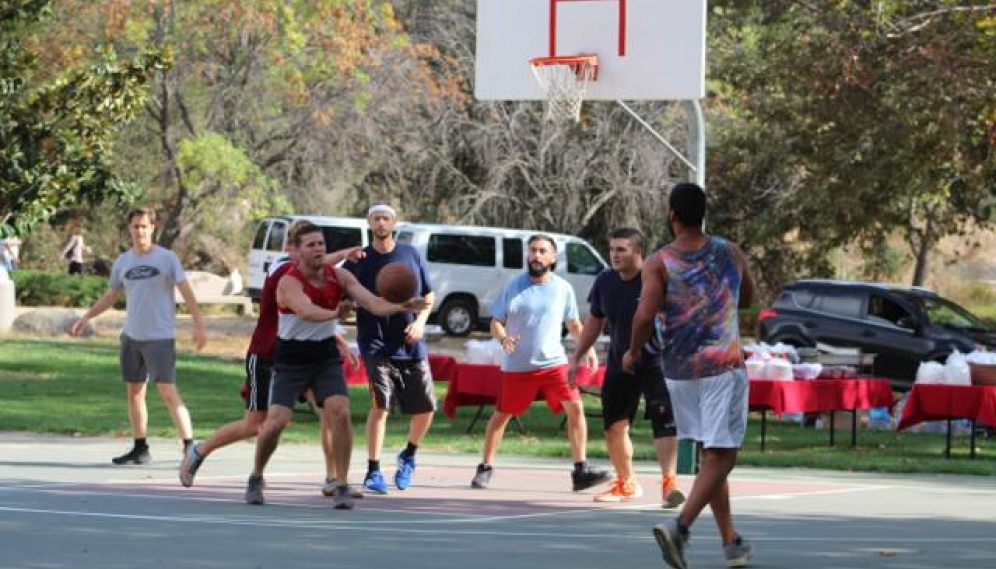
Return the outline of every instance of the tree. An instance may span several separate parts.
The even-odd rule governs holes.
[[[129,201],[135,194],[134,187],[115,175],[111,147],[120,126],[133,118],[145,100],[147,80],[153,71],[168,68],[169,58],[157,52],[140,53],[123,61],[112,48],[101,48],[93,53],[93,64],[61,74],[47,75],[40,67],[40,61],[34,48],[34,33],[51,13],[49,0],[13,0],[0,7],[0,86],[4,91],[0,103],[0,234],[8,232],[22,234],[61,211],[82,204],[94,204],[109,200]]]
[[[826,254],[834,248],[856,240],[872,252],[896,229],[906,233],[916,264],[913,284],[922,284],[928,251],[943,236],[960,232],[967,222],[991,223],[978,203],[991,201],[996,189],[996,173],[993,132],[996,119],[993,78],[996,74],[996,7],[946,0],[872,2],[713,2],[713,69],[719,85],[714,109],[723,109],[718,143],[723,150],[712,166],[726,168],[711,187],[724,195],[724,219],[763,218],[766,224],[749,228],[761,250],[789,249],[816,273],[827,271]]]

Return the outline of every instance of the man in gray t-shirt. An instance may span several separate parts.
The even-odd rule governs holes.
[[[151,460],[146,439],[147,424],[146,385],[149,380],[154,382],[168,409],[186,449],[192,442],[193,435],[190,416],[175,386],[175,310],[174,287],[179,290],[193,319],[195,348],[199,350],[206,344],[206,336],[196,299],[181,264],[174,253],[153,243],[156,219],[155,210],[140,207],[129,214],[128,227],[133,246],[116,260],[112,268],[108,289],[72,328],[72,333],[77,336],[84,330],[88,322],[112,306],[124,290],[127,300],[126,320],[121,333],[120,364],[122,377],[127,387],[128,414],[134,438],[133,448],[125,454],[112,459],[113,464],[144,464]]]

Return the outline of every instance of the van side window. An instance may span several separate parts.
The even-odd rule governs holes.
[[[520,238],[502,238],[503,254],[503,268],[520,269],[524,268],[523,253],[523,240]]]
[[[495,265],[496,254],[495,237],[480,237],[465,235],[431,234],[428,241],[426,258],[430,262],[434,262],[491,267]]]
[[[267,242],[266,251],[282,252],[284,248],[284,242],[287,226],[285,222],[281,221],[273,221]]]
[[[266,233],[270,223],[265,219],[258,226],[254,235],[252,245],[252,249],[262,250],[264,248],[266,241]]]
[[[588,248],[581,244],[577,243],[568,243],[566,249],[567,267],[569,273],[587,275],[596,275],[603,269],[602,265],[592,252]]]
[[[813,300],[814,296],[811,291],[801,290],[784,291],[772,305],[776,308],[808,308]]]
[[[349,247],[360,246],[362,243],[362,233],[360,228],[333,227],[327,226],[322,228],[324,238],[327,252],[334,252]]]
[[[413,238],[413,233],[406,231],[401,231],[396,233],[396,242],[400,244],[404,244],[411,245]]]

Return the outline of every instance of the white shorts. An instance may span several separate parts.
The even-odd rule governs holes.
[[[688,380],[666,380],[671,397],[679,439],[691,439],[701,443],[704,448],[740,448],[745,437],[747,421],[749,380],[744,369],[734,369],[717,376]]]

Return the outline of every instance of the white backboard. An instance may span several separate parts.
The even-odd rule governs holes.
[[[587,87],[584,99],[589,100],[692,100],[704,97],[706,0],[477,0],[477,26],[475,96],[483,100],[545,100],[546,96],[533,75],[528,62],[536,57],[596,54],[599,60],[598,79]]]

